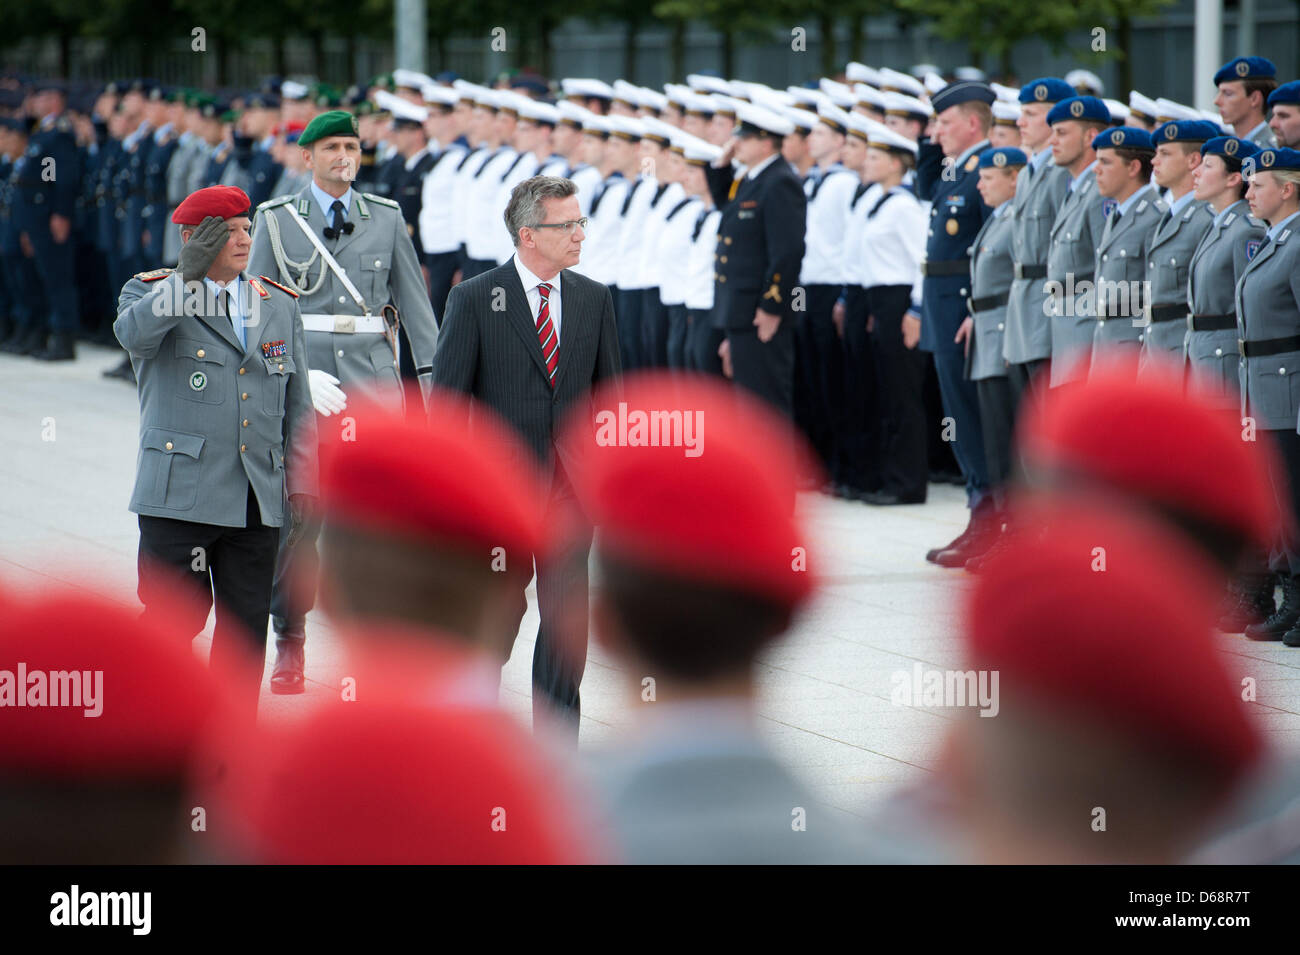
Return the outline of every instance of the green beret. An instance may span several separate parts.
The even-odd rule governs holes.
[[[320,114],[309,122],[297,140],[300,146],[307,146],[322,138],[333,136],[347,136],[359,138],[359,134],[354,117],[350,113],[340,110],[335,110]]]

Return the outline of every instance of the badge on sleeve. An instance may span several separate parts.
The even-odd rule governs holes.
[[[1251,261],[1258,251],[1261,245],[1261,239],[1251,239],[1246,241],[1245,246],[1245,253],[1248,262]]]

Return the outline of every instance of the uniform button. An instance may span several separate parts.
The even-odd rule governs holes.
[[[1279,374],[1282,375],[1286,374],[1286,370],[1284,367],[1280,368],[1279,369]]]
[[[248,397],[248,393],[242,393],[241,396],[241,400],[247,400],[249,396]]]
[[[1120,256],[1122,257],[1126,257],[1126,250],[1121,249],[1123,250],[1120,250]]]
[[[968,295],[967,294],[967,289],[963,288],[962,287],[959,291],[959,295],[964,296]]]
[[[1103,261],[1108,261],[1108,257],[1105,253],[1102,256]]]
[[[1176,258],[1171,258],[1170,263],[1172,265],[1176,265],[1177,261]]]
[[[1100,327],[1104,327],[1105,321],[1104,319],[1100,319],[1098,323]]]
[[[346,300],[345,296],[340,296],[339,299],[339,303],[342,304],[346,302]]]
[[[381,267],[381,260],[377,259],[374,262],[374,266],[377,268]]]
[[[339,358],[344,356],[344,354],[343,350],[338,350],[337,354]]]
[[[1004,330],[1004,324],[1002,323],[998,323],[997,328],[997,330],[1001,331]]]
[[[725,283],[726,276],[718,276],[718,281]]]
[[[956,206],[950,206],[950,212],[954,214],[958,211]]]
[[[246,372],[246,368],[242,367],[238,370],[240,375],[244,375]]]
[[[204,349],[201,348],[196,351],[196,356],[199,358],[204,358],[206,353]]]
[[[166,445],[165,446],[166,450],[172,450],[173,448],[173,443],[169,441],[164,444]]]
[[[242,426],[244,427],[248,427],[249,425],[249,420],[245,418],[242,422]]]
[[[720,260],[723,264],[727,262],[727,256],[723,255]]]
[[[933,236],[933,229],[931,229],[927,231],[929,236]]]
[[[727,245],[731,245],[733,241],[731,237],[726,237],[723,242]]]
[[[1216,348],[1215,353],[1215,357],[1220,357],[1222,354],[1222,349],[1220,348]]]
[[[247,448],[246,449],[246,445],[241,444],[240,449],[241,453],[246,452]]]

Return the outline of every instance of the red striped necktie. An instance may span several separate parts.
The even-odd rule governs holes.
[[[558,364],[558,341],[549,311],[549,294],[552,288],[550,284],[544,282],[539,284],[537,288],[540,296],[540,306],[536,322],[538,334],[551,386],[554,387],[556,371]]]

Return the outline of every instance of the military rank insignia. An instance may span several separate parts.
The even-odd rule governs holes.
[[[276,340],[278,341],[265,342],[261,344],[261,349],[265,358],[281,358],[287,356],[287,347],[284,340]]]
[[[1102,207],[1103,217],[1109,218],[1119,203],[1113,198],[1103,198]]]
[[[963,167],[965,171],[970,172],[977,168],[979,161],[979,155],[972,155],[967,161]]]
[[[1252,260],[1258,251],[1261,245],[1261,239],[1251,239],[1246,241],[1245,246],[1245,252],[1247,261]]]

